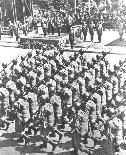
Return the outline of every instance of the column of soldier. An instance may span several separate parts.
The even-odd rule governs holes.
[[[106,138],[113,140],[116,150],[120,151],[120,145],[125,142],[126,127],[125,96],[126,89],[125,84],[125,62],[119,62],[119,66],[114,65],[114,70],[110,70],[110,65],[105,57],[108,53],[103,52],[101,56],[97,55],[90,61],[87,60],[83,50],[76,53],[72,54],[66,59],[63,50],[55,48],[49,56],[45,48],[41,50],[37,50],[34,57],[31,51],[25,56],[21,56],[20,61],[19,58],[12,61],[9,74],[7,71],[7,64],[2,64],[3,68],[1,72],[0,95],[0,123],[1,129],[8,130],[10,124],[15,122],[15,130],[19,135],[17,142],[29,144],[30,140],[30,135],[34,133],[35,136],[40,133],[42,142],[41,148],[46,148],[49,142],[52,146],[52,150],[53,152],[60,142],[61,144],[63,138],[66,126],[70,126],[71,130],[70,135],[72,139],[72,146],[74,149],[74,153],[78,154],[79,149],[80,150],[92,155],[92,150],[86,147],[87,139],[90,138],[94,141],[96,145],[99,140],[93,136],[95,130],[99,130],[101,132],[101,136],[106,134]],[[59,134],[59,139],[56,143],[52,138],[55,134]],[[111,126],[116,130],[113,134]]]

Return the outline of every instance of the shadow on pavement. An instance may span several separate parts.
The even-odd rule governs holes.
[[[114,151],[113,144],[109,141],[105,139],[102,141],[101,140],[100,147],[100,148],[94,150],[93,155],[113,155]]]
[[[4,133],[0,136],[3,137],[10,139],[11,137],[11,139],[20,137],[18,135],[18,133],[14,132],[10,133]]]
[[[105,45],[106,46],[118,46],[125,47],[126,45],[126,39],[124,39],[121,41],[118,39],[115,40]]]
[[[5,147],[16,147],[17,146],[17,142],[12,139],[8,139],[0,141],[0,148]]]

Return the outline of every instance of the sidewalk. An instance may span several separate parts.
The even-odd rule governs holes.
[[[1,38],[0,42],[0,46],[7,47],[13,47],[17,48],[19,44],[18,43],[16,40],[16,38],[14,35],[12,39],[9,35],[2,35]]]

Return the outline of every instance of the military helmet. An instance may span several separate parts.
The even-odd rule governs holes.
[[[26,56],[22,55],[21,57],[21,61],[24,61]]]
[[[101,78],[96,78],[95,80],[95,84],[98,85],[102,84],[102,82]]]
[[[9,80],[6,84],[6,88],[12,91],[16,90],[16,86],[14,82],[10,80],[10,82]]]
[[[13,59],[12,63],[13,61],[13,65],[16,65],[17,64],[17,60],[15,59]]]
[[[30,59],[32,56],[32,52],[28,52],[27,54]]]
[[[2,63],[2,66],[3,68],[7,68],[7,63]]]

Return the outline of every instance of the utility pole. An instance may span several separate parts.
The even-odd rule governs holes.
[[[91,0],[88,1],[89,5],[88,7],[89,9],[89,15],[90,13],[91,8],[90,10],[91,7]]]
[[[13,10],[14,23],[16,23],[17,19],[16,4],[16,1],[14,0],[12,0]]]
[[[75,0],[74,4],[75,2],[75,15],[76,13],[76,9],[77,5],[76,7],[77,0]]]

